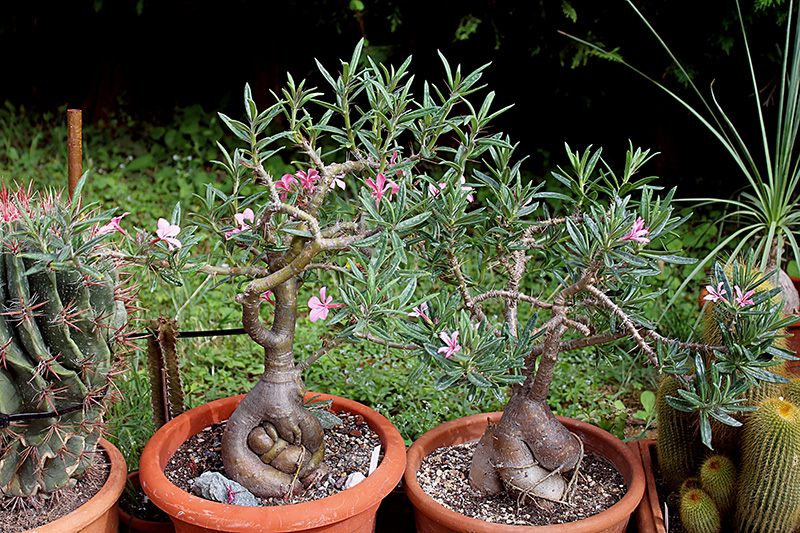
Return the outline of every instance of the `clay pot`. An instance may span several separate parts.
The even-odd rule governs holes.
[[[409,448],[404,479],[405,488],[415,508],[417,533],[447,533],[451,532],[496,533],[570,532],[575,533],[604,532],[624,532],[644,492],[645,482],[640,459],[621,441],[609,433],[589,424],[563,417],[557,417],[568,429],[579,436],[584,442],[585,448],[599,453],[611,461],[621,473],[629,489],[624,497],[609,509],[594,516],[570,523],[546,526],[513,526],[490,523],[464,516],[444,507],[426,494],[417,483],[417,472],[424,457],[437,448],[455,445],[479,439],[487,426],[487,418],[499,422],[502,412],[473,415],[445,423],[424,434]]]
[[[266,507],[248,507],[228,505],[207,500],[185,492],[170,482],[164,474],[164,468],[175,451],[188,439],[210,425],[228,419],[245,395],[217,400],[191,410],[175,418],[159,429],[144,448],[140,463],[140,481],[145,492],[157,506],[169,514],[174,523],[176,532],[244,532],[267,531],[275,533],[301,531],[340,533],[366,533],[375,531],[376,512],[382,500],[395,488],[402,476],[406,458],[404,442],[396,428],[384,417],[375,411],[356,402],[335,396],[308,392],[306,398],[319,396],[318,400],[333,400],[332,409],[361,415],[380,438],[385,456],[377,469],[363,481],[354,487],[321,500],[284,506]]]
[[[120,527],[120,533],[173,533],[175,529],[172,521],[163,522],[141,519],[130,515],[120,507],[118,508]],[[141,487],[139,479],[139,472],[135,471],[128,474],[128,486],[138,490]]]
[[[25,533],[117,533],[118,525],[117,503],[126,483],[127,466],[123,457],[119,450],[105,439],[101,439],[99,445],[106,453],[111,466],[108,478],[98,493],[93,496],[89,501],[65,516],[47,524],[30,530]]]
[[[629,443],[636,446],[641,456],[642,464],[646,480],[645,492],[641,502],[635,511],[637,530],[640,533],[666,533],[666,528],[663,511],[656,488],[653,464],[656,441],[652,439],[642,439],[642,440]]]

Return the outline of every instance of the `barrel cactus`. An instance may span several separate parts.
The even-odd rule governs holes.
[[[111,391],[109,378],[119,357],[117,348],[124,342],[129,321],[126,303],[131,295],[123,290],[115,256],[103,242],[112,225],[100,225],[108,220],[110,213],[63,199],[57,192],[33,193],[30,188],[11,191],[3,185],[0,194],[0,356],[0,493],[3,497],[42,498],[71,485],[92,463],[102,431],[105,403]]]

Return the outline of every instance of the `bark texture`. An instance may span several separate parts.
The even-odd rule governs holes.
[[[319,420],[302,405],[306,390],[295,362],[293,348],[297,301],[297,282],[292,278],[274,289],[276,306],[271,330],[264,327],[259,316],[259,294],[244,294],[241,299],[243,307],[243,325],[250,336],[265,348],[265,370],[259,381],[245,397],[229,419],[223,438],[222,453],[226,474],[259,497],[286,497],[297,494],[324,474],[323,460],[325,451],[322,428]]]

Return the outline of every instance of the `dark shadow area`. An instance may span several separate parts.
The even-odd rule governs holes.
[[[744,182],[719,144],[689,113],[644,79],[620,65],[596,58],[584,58],[585,52],[558,30],[597,42],[620,53],[629,62],[698,104],[672,73],[671,61],[626,2],[542,0],[524,3],[503,1],[329,0],[277,2],[249,0],[214,2],[207,0],[84,0],[77,2],[9,3],[0,9],[0,48],[6,52],[0,100],[48,110],[64,105],[83,108],[85,122],[96,123],[122,107],[136,119],[169,122],[176,108],[199,104],[210,114],[219,110],[239,116],[242,86],[248,81],[260,106],[267,104],[290,72],[296,81],[310,76],[310,82],[324,90],[325,83],[316,72],[315,58],[334,70],[361,37],[366,37],[371,57],[398,65],[411,53],[416,76],[437,83],[444,77],[437,50],[467,71],[491,61],[485,80],[497,94],[496,107],[516,103],[498,125],[521,144],[520,152],[533,155],[525,165],[537,174],[564,160],[564,141],[575,151],[591,144],[604,147],[608,153],[622,153],[629,143],[662,152],[653,170],[672,184],[702,188],[703,195],[727,196]],[[697,85],[708,98],[712,79],[722,105],[747,136],[759,134],[755,120],[754,96],[733,1],[703,2],[642,0],[636,3],[694,74]],[[746,15],[763,101],[769,102],[780,67],[778,53],[786,33],[777,23],[784,6]]]

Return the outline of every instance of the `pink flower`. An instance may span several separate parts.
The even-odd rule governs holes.
[[[709,285],[705,287],[708,294],[704,298],[704,300],[711,301],[715,302],[723,298],[723,297],[727,292],[723,287],[723,283],[719,282],[715,290],[713,286]]]
[[[650,238],[644,237],[649,233],[649,229],[644,227],[644,221],[642,217],[638,217],[634,223],[630,232],[621,238],[621,240],[626,241],[635,241],[640,242],[646,244],[650,242]]]
[[[260,296],[260,300],[263,300],[273,305],[274,307],[275,303],[271,298],[273,296],[273,292],[271,290],[267,290],[266,292],[261,294]]]
[[[163,241],[167,243],[169,250],[173,250],[173,246],[181,248],[181,242],[176,237],[180,231],[180,226],[170,224],[165,218],[159,218],[158,223],[158,227],[156,232],[157,238],[152,243]]]
[[[444,353],[446,358],[451,358],[453,354],[461,350],[461,346],[458,343],[457,338],[458,340],[459,331],[455,330],[451,336],[448,336],[446,332],[441,332],[440,335],[441,340],[446,344],[446,346],[440,347],[437,351],[437,353]]]
[[[293,185],[298,183],[294,176],[290,174],[286,174],[282,176],[281,180],[276,181],[275,184],[276,188],[280,191],[280,197],[281,201],[286,201],[289,192],[290,192]]]
[[[110,233],[114,231],[118,231],[124,235],[126,234],[126,231],[120,226],[120,222],[122,218],[131,213],[130,212],[126,212],[121,215],[112,218],[109,223],[98,228],[96,234],[99,235],[104,235]]]
[[[231,238],[232,235],[239,233],[246,230],[251,227],[245,223],[245,220],[254,221],[254,213],[251,208],[247,208],[241,213],[235,213],[234,218],[240,227],[236,228],[225,233],[226,240]]]
[[[319,320],[326,320],[330,309],[334,308],[343,307],[339,304],[332,304],[333,298],[329,296],[326,297],[326,287],[322,287],[320,290],[320,296],[318,297],[314,296],[309,299],[308,306],[311,310],[309,317],[312,322]]]
[[[428,189],[428,196],[431,197],[438,195],[440,191],[444,190],[446,186],[446,183],[439,183],[438,188],[434,185],[433,184],[429,184]]]
[[[334,186],[337,186],[343,190],[345,189],[346,185],[346,184],[343,179],[345,175],[340,175],[338,176],[334,176],[333,183]]]
[[[463,175],[460,177],[461,189],[461,190],[467,193],[466,195],[466,199],[468,202],[472,202],[474,200],[474,196],[471,194],[472,188],[465,185],[466,181]]]
[[[318,171],[314,169],[310,169],[307,174],[303,169],[299,171],[295,174],[305,190],[313,191],[317,186],[313,182],[319,179],[319,175]]]
[[[373,181],[371,178],[367,178],[365,181],[368,186],[373,189],[372,195],[376,198],[376,206],[379,206],[380,201],[383,196],[388,193],[388,200],[391,201],[392,195],[399,192],[399,186],[392,182],[388,182],[383,173],[377,175],[377,181]]]
[[[431,320],[426,314],[428,307],[427,303],[423,302],[420,306],[413,308],[412,312],[408,313],[408,316],[413,317],[418,317],[423,318],[426,322],[431,323]]]
[[[749,299],[754,294],[755,290],[750,290],[743,294],[741,288],[737,286],[733,286],[736,293],[735,301],[740,307],[744,307],[747,305],[754,305],[753,301]]]
[[[390,159],[390,167],[394,165],[397,162],[398,154],[396,150],[392,152],[392,156]],[[396,172],[396,175],[399,175],[404,176],[406,172],[401,170]]]

